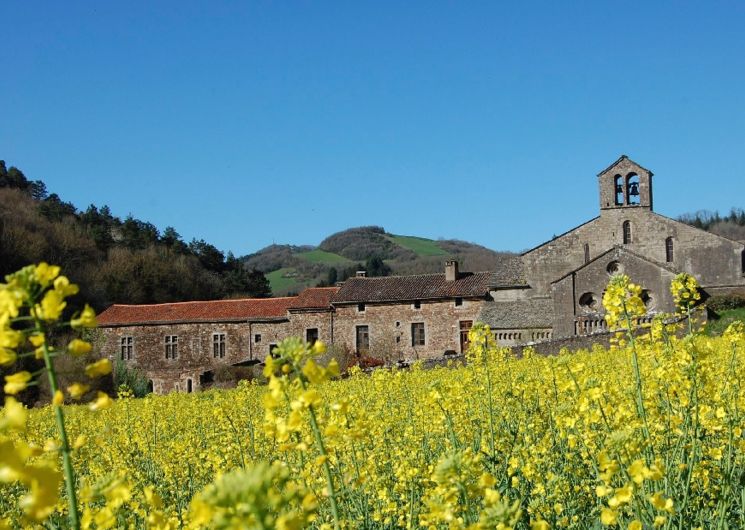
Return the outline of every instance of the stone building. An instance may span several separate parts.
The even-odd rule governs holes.
[[[489,323],[499,344],[516,345],[588,335],[605,329],[601,299],[611,275],[623,272],[642,285],[650,319],[655,312],[674,310],[668,286],[677,272],[693,273],[708,295],[745,288],[745,245],[653,213],[652,172],[623,156],[598,175],[599,216],[520,255],[506,257],[493,272],[459,272],[457,261],[447,261],[444,273],[368,278],[362,272],[337,287],[307,289],[295,297],[195,302],[135,306],[113,305],[99,316],[101,335],[97,343],[100,353],[144,370],[156,392],[196,390],[210,381],[216,368],[261,362],[283,337],[298,336],[309,342],[321,340],[350,355],[375,357],[390,362],[438,358],[464,352],[468,331],[475,321]]]

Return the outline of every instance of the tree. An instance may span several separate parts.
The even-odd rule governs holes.
[[[327,281],[328,286],[333,286],[337,283],[338,279],[338,272],[336,268],[335,267],[331,267],[328,272]]]
[[[373,256],[366,261],[366,265],[365,269],[369,277],[373,277],[386,276],[390,275],[392,271],[391,267],[386,264],[383,259],[377,256]]]

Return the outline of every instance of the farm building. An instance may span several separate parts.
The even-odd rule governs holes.
[[[479,321],[489,324],[499,344],[516,345],[589,334],[604,329],[602,293],[611,275],[623,272],[645,288],[644,297],[650,317],[656,312],[674,310],[668,284],[678,271],[694,274],[707,294],[717,294],[745,287],[745,245],[660,215],[653,212],[652,173],[624,155],[598,175],[599,216],[520,255],[503,259],[496,271],[462,273],[453,259],[446,262],[443,273],[369,278],[362,272],[337,287],[307,289],[295,297],[193,302],[135,306],[113,305],[99,316],[101,335],[97,345],[102,354],[140,368],[152,382],[155,392],[196,390],[210,381],[217,368],[261,362],[280,339],[299,335],[309,342],[321,339],[346,355],[372,356],[389,362],[439,358],[465,351],[469,327]]]

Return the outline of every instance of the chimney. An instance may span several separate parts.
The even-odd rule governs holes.
[[[366,276],[366,271],[362,270],[358,270],[360,271],[356,271],[356,277],[361,278],[365,278]]]
[[[447,260],[445,263],[445,279],[449,282],[454,281],[458,279],[459,272],[458,267],[458,262],[455,260]]]

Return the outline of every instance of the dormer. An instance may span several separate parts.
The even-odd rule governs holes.
[[[619,159],[606,169],[598,174],[598,181],[600,197],[600,211],[625,208],[644,208],[651,211],[653,207],[652,180],[653,173],[634,162],[623,154]]]

